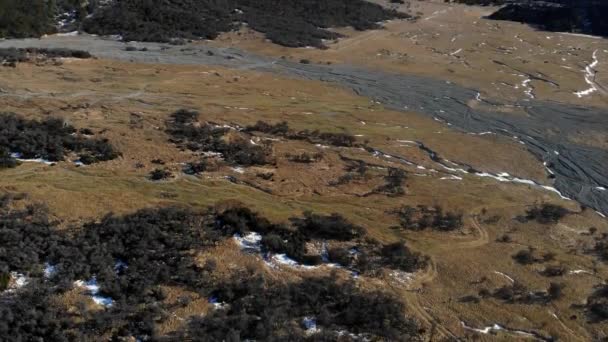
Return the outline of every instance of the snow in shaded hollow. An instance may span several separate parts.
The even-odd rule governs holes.
[[[251,232],[246,235],[242,237],[241,235],[237,234],[234,235],[234,239],[242,250],[249,252],[260,253],[261,251],[261,243],[262,237],[259,233]]]
[[[75,286],[86,290],[93,301],[97,304],[106,307],[111,307],[113,304],[113,299],[99,295],[100,289],[96,279],[94,278],[87,281],[79,280],[74,282]]]
[[[56,272],[57,271],[56,266],[49,263],[45,263],[45,266],[43,272],[45,278],[51,278]]]
[[[581,98],[585,96],[589,95],[597,91],[598,91],[597,84],[595,80],[597,71],[595,69],[599,63],[597,55],[598,50],[595,50],[592,55],[592,62],[585,67],[584,72],[584,81],[590,86],[587,89],[573,93],[578,97]]]
[[[22,154],[20,153],[11,153],[10,156],[18,161],[23,162],[27,162],[42,163],[48,165],[52,165],[56,163],[45,159],[40,158],[26,159],[22,158]]]
[[[224,302],[220,302],[218,298],[216,296],[212,296],[208,299],[208,303],[212,305],[213,305],[214,309],[223,309],[228,307],[228,304]]]
[[[302,323],[305,329],[305,331],[307,335],[312,334],[319,332],[320,332],[320,328],[317,327],[317,323],[315,318],[313,317],[308,316],[303,318]]]
[[[11,272],[8,286],[4,292],[7,293],[12,293],[27,285],[29,281],[28,277],[23,274],[16,272]]]

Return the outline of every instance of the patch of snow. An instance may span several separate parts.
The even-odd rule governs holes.
[[[209,298],[208,302],[213,305],[214,309],[223,309],[227,307],[228,305],[227,303],[223,302],[219,302],[219,300],[217,297],[213,296]]]
[[[390,276],[398,282],[404,284],[409,283],[414,277],[414,273],[410,273],[398,270],[395,270],[390,273]]]
[[[601,186],[595,187],[596,190],[602,191],[606,191],[606,188]]]
[[[594,274],[591,272],[586,270],[578,269],[576,270],[572,270],[568,273],[571,274]]]
[[[468,330],[476,332],[482,334],[489,334],[493,332],[501,331],[505,331],[528,337],[535,338],[536,336],[535,335],[525,331],[508,329],[498,324],[494,324],[490,326],[487,326],[481,329],[471,327],[467,325],[462,320],[461,322],[461,326],[466,330]]]
[[[11,153],[10,156],[15,159],[21,162],[29,162],[42,163],[48,165],[52,165],[56,163],[54,162],[52,162],[45,159],[40,158],[28,159],[23,159],[21,153]]]
[[[86,289],[89,294],[94,302],[99,305],[106,307],[111,307],[113,304],[113,300],[108,297],[104,297],[99,295],[99,290],[100,288],[95,278],[90,279],[92,280],[86,281],[79,280],[74,282],[75,286]]]
[[[534,88],[530,86],[530,84],[532,80],[529,78],[527,78],[521,83],[522,87],[526,88],[527,89],[523,92],[530,98],[534,100],[535,96],[533,93]]]
[[[439,179],[444,180],[461,180],[464,178],[454,175],[449,175],[451,176],[442,177]]]
[[[79,32],[77,31],[71,31],[73,32],[62,33],[58,33],[55,35],[61,37],[64,36],[75,36],[79,35]]]
[[[56,266],[48,263],[45,263],[45,267],[43,271],[44,275],[44,277],[48,279],[52,277],[55,274],[56,270]]]
[[[606,215],[598,211],[595,212],[603,218],[606,218]]]
[[[461,48],[449,54],[452,55],[450,56],[456,55],[462,51],[463,49]]]
[[[251,232],[246,235],[242,238],[239,234],[235,234],[233,238],[242,250],[249,252],[257,252],[257,253],[261,252],[261,243],[262,237],[259,233]]]
[[[128,267],[128,266],[125,262],[121,260],[117,260],[114,266],[114,271],[117,273],[119,273],[127,269]]]
[[[245,173],[245,172],[244,168],[240,167],[234,167],[230,169],[233,169],[231,170],[237,173],[241,174]]]
[[[413,144],[418,145],[418,143],[414,141],[408,140],[398,140],[396,141],[402,143]]]
[[[508,279],[511,283],[515,283],[514,279],[509,276],[506,274],[502,272],[496,271],[494,271],[494,273],[502,276]]]
[[[581,37],[596,39],[602,39],[602,37],[598,36],[589,35],[585,34],[575,33],[565,32],[561,32],[558,34],[567,35]]]
[[[16,272],[10,272],[10,276],[9,283],[7,289],[3,292],[7,293],[11,293],[16,291],[28,284],[29,281],[27,277],[23,274]]]
[[[320,148],[325,149],[329,148],[329,146],[320,144],[315,144],[316,147]]]
[[[599,59],[598,61],[597,54],[598,50],[595,50],[592,55],[593,60],[590,64],[586,66],[584,70],[585,74],[584,77],[585,81],[590,87],[587,89],[573,93],[580,98],[591,94],[598,90],[597,85],[595,81],[596,73],[595,67],[599,64]]]
[[[313,334],[319,332],[320,330],[317,326],[316,319],[313,317],[308,316],[303,318],[302,323],[304,326],[306,330],[306,334]]]

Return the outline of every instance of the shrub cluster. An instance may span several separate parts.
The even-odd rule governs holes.
[[[91,54],[85,51],[79,50],[75,50],[64,48],[52,48],[48,49],[44,48],[0,48],[0,65],[15,66],[16,63],[51,59],[60,58],[72,58],[85,59],[92,58]]]
[[[229,138],[227,135],[231,130],[230,128],[213,126],[209,124],[201,125],[198,122],[199,113],[195,111],[179,110],[171,115],[171,119],[167,123],[167,132],[172,138],[172,142],[193,151],[220,153],[228,163],[246,166],[255,165],[265,165],[273,162],[270,156],[271,152],[268,145],[256,145],[238,134]]]
[[[275,43],[291,47],[315,46],[323,47],[322,39],[334,39],[340,36],[328,30],[329,27],[352,26],[359,30],[378,28],[378,22],[394,18],[407,18],[405,14],[396,12],[362,0],[333,0],[329,1],[311,0],[303,1],[255,0],[229,0],[225,1],[203,0],[173,0],[160,3],[134,0],[116,1],[98,10],[89,18],[84,21],[83,27],[87,32],[105,35],[121,35],[125,40],[154,41],[166,42],[174,38],[199,39],[214,39],[219,33],[238,29],[243,22],[254,30],[264,33],[266,37]]]
[[[554,300],[559,300],[562,296],[562,291],[565,285],[552,282],[546,291],[531,291],[524,285],[518,282],[516,282],[510,285],[506,285],[495,290],[491,294],[492,297],[511,304],[546,304]],[[482,297],[487,295],[484,290],[480,294]]]
[[[58,119],[51,118],[40,121],[25,119],[15,114],[7,113],[0,113],[0,159],[4,160],[3,165],[10,166],[11,159],[6,157],[6,151],[17,154],[22,158],[29,159],[40,158],[52,161],[62,161],[67,153],[72,152],[77,153],[82,163],[87,164],[115,159],[120,155],[106,139],[94,139],[78,133],[75,128]]]
[[[291,130],[286,122],[283,122],[272,124],[262,121],[258,121],[255,125],[249,126],[244,130],[251,132],[260,132],[283,137],[294,140],[305,140],[314,144],[322,144],[340,147],[352,147],[356,145],[356,137],[346,133],[339,133],[321,132],[317,130],[307,130],[297,131]]]
[[[566,209],[558,205],[550,204],[545,203],[540,206],[536,206],[530,209],[526,213],[526,219],[530,220],[534,220],[542,224],[547,224],[556,223],[562,218],[566,216],[570,212]]]
[[[596,238],[595,244],[592,251],[603,261],[606,262],[608,261],[608,234],[604,233],[601,236]]]
[[[245,208],[227,210],[221,213],[213,209],[200,211],[178,208],[144,209],[126,216],[109,215],[95,222],[87,223],[77,229],[57,230],[42,207],[31,206],[20,209],[12,204],[21,198],[4,196],[0,201],[0,283],[7,283],[7,272],[19,272],[28,275],[28,284],[12,294],[0,293],[0,335],[16,341],[45,340],[96,340],[100,335],[112,340],[149,340],[170,339],[202,341],[240,339],[281,340],[304,340],[308,336],[302,319],[312,316],[323,330],[318,336],[331,336],[334,340],[338,331],[343,330],[375,339],[402,340],[417,340],[419,332],[416,323],[404,315],[405,307],[399,299],[382,292],[370,292],[359,289],[353,282],[338,283],[334,277],[305,279],[294,283],[243,275],[228,281],[209,276],[214,269],[211,265],[198,266],[196,254],[238,231],[245,232],[248,228],[268,232],[276,228],[272,223]],[[156,326],[170,318],[175,306],[162,302],[166,296],[162,286],[177,286],[227,303],[224,309],[213,310],[203,317],[192,317],[185,329],[170,336],[158,336]],[[82,304],[77,311],[69,311],[56,304],[55,298],[73,288],[73,281],[95,279],[100,287],[100,295],[112,297],[113,305],[104,309],[89,311]],[[52,274],[42,275],[46,264],[55,266]]]
[[[463,224],[463,215],[450,212],[444,213],[442,208],[439,206],[429,207],[420,205],[416,207],[408,206],[401,207],[395,211],[400,221],[400,225],[403,229],[420,231],[429,228],[441,231],[451,231],[462,228]]]
[[[602,284],[596,288],[594,292],[587,298],[587,302],[586,306],[587,312],[592,321],[601,322],[608,321],[608,284]]]
[[[396,168],[389,168],[388,173],[385,177],[385,184],[375,189],[373,193],[385,194],[393,197],[400,196],[405,194],[405,190],[403,188],[407,175],[406,171]]]
[[[320,153],[312,153],[302,152],[304,153],[296,154],[287,154],[286,156],[289,161],[297,163],[313,163],[317,162],[323,158],[323,155]]]
[[[353,282],[339,283],[332,276],[320,278],[310,278],[288,285],[268,282],[261,278],[244,281],[239,279],[223,286],[216,294],[219,301],[230,303],[227,308],[214,311],[208,315],[193,319],[181,335],[180,340],[204,341],[257,340],[271,341],[286,340],[292,341],[311,340],[337,340],[341,331],[363,337],[367,340],[420,341],[417,323],[403,314],[405,307],[401,302],[383,292],[367,292],[358,288]],[[310,335],[304,323],[305,318],[314,320],[320,332]]]
[[[172,176],[172,174],[169,170],[157,168],[152,171],[151,171],[149,175],[149,179],[153,181],[158,181],[168,179]]]
[[[608,4],[603,1],[581,1],[559,0],[551,0],[547,2],[538,1],[522,3],[511,3],[503,7],[488,17],[489,19],[500,20],[506,20],[529,24],[544,30],[560,32],[577,32],[602,36],[608,36],[608,24],[603,17],[603,13],[608,13]]]

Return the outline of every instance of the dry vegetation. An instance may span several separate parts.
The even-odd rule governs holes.
[[[594,212],[537,187],[449,171],[437,163],[444,159],[493,173],[506,172],[550,186],[545,168],[517,143],[503,137],[468,135],[411,112],[396,112],[328,84],[283,78],[249,71],[204,67],[125,63],[92,59],[50,64],[19,63],[13,68],[0,68],[0,105],[12,121],[40,128],[28,144],[3,143],[0,156],[0,187],[3,195],[0,207],[0,268],[1,334],[11,336],[81,339],[147,337],[186,340],[252,339],[265,340],[336,340],[340,330],[344,340],[364,337],[394,340],[519,339],[525,331],[536,338],[586,341],[606,339],[608,223]],[[352,53],[366,33],[339,42],[325,51],[291,51],[292,57],[339,61],[350,53],[354,61],[403,71],[410,65],[366,60],[363,56],[401,34],[409,41],[410,22],[372,33],[380,38],[357,55]],[[73,284],[96,276],[102,296],[111,297],[115,305],[107,308],[93,302],[89,293]],[[97,145],[122,153],[82,167],[72,164],[74,154],[98,152]],[[483,67],[467,69],[455,60],[453,79],[468,83]],[[28,157],[57,157],[55,165],[24,161],[18,166],[11,153],[29,151]],[[253,233],[260,234],[259,249],[240,249],[234,235],[245,237]],[[506,329],[486,335],[473,331],[496,323]],[[57,266],[55,278],[44,278],[46,262]],[[28,278],[28,284],[15,290],[16,271]],[[443,58],[427,52],[428,62],[421,62],[420,70]],[[271,256],[284,255],[298,264],[279,264]],[[310,335],[308,318],[313,318],[320,331]],[[416,64],[423,48],[412,48]],[[527,38],[542,39],[521,27]],[[256,42],[258,48],[285,51]],[[420,21],[431,26],[432,19]]]

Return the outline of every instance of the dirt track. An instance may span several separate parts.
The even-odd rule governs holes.
[[[0,41],[0,47],[58,47],[85,50],[100,58],[124,60],[147,63],[192,64],[219,65],[239,69],[248,69],[334,83],[353,90],[358,94],[369,98],[395,110],[414,111],[446,121],[451,127],[473,133],[490,132],[507,136],[520,141],[540,160],[546,163],[556,176],[555,187],[565,195],[608,215],[608,189],[608,175],[604,172],[608,167],[608,152],[603,149],[574,142],[568,138],[594,132],[608,132],[608,122],[604,116],[608,114],[605,110],[578,107],[551,102],[531,100],[508,104],[495,103],[485,100],[478,100],[478,92],[445,81],[416,76],[391,74],[344,65],[333,65],[301,64],[255,55],[231,48],[214,48],[199,44],[176,46],[154,43],[124,43],[114,40],[88,36],[55,36],[42,39],[14,40]],[[127,51],[125,46],[134,46],[137,50],[145,47],[147,51]],[[505,108],[510,108],[519,114],[505,113]]]

